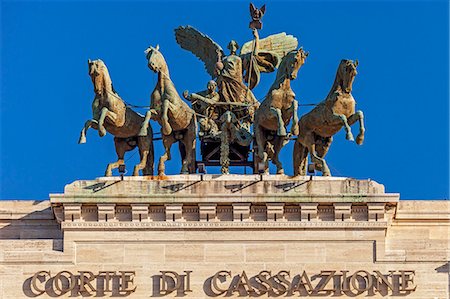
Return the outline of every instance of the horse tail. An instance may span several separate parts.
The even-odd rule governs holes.
[[[308,149],[297,139],[295,142],[294,146],[293,155],[293,160],[294,176],[301,175],[303,176],[306,175],[307,161],[308,153]]]

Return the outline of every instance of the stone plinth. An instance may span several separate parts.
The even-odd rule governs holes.
[[[148,177],[104,178],[88,181],[78,181],[66,186],[64,194],[51,194],[51,201],[53,209],[64,211],[61,215],[62,228],[117,228],[121,229],[158,227],[191,228],[205,227],[214,228],[294,227],[325,228],[337,227],[386,228],[388,218],[385,214],[389,207],[396,204],[399,199],[399,194],[388,194],[384,192],[384,186],[373,181],[330,177],[290,177],[283,175],[177,175],[165,177]],[[159,207],[158,212],[147,214],[155,207]],[[89,215],[85,215],[83,207],[88,207]],[[221,211],[230,211],[231,213],[217,213],[218,206]],[[131,221],[116,221],[119,218]]]

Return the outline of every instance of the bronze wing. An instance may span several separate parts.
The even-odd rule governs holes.
[[[177,43],[184,49],[189,51],[199,58],[204,63],[206,71],[210,74],[212,78],[216,78],[217,76],[215,73],[215,66],[218,60],[219,56],[223,57],[224,53],[221,47],[210,38],[193,27],[189,26],[181,26],[175,29],[175,35]]]
[[[292,35],[288,35],[283,32],[281,33],[275,34],[259,40],[259,52],[271,52],[277,54],[279,57],[279,61],[288,53],[293,50],[297,49],[298,43],[297,38]],[[243,46],[241,50],[241,55],[243,55],[251,52],[252,50],[253,41],[247,41]]]

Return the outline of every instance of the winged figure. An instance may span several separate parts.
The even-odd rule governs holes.
[[[260,40],[256,29],[253,30],[254,40],[247,42],[238,55],[239,46],[236,41],[231,40],[227,47],[230,51],[230,55],[226,56],[222,48],[208,36],[202,33],[193,27],[189,26],[181,26],[174,30],[177,43],[184,49],[189,51],[199,58],[204,64],[206,70],[211,77],[217,81],[221,101],[226,102],[238,102],[251,104],[258,103],[251,90],[258,85],[261,72],[273,72],[276,68],[284,55],[297,48],[298,43],[295,37],[284,33],[276,34]],[[248,83],[248,88],[244,83]]]

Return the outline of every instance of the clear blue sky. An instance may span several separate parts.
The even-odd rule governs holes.
[[[62,192],[64,185],[78,179],[92,179],[103,175],[106,165],[116,159],[112,137],[99,138],[96,131],[89,131],[86,145],[77,145],[79,133],[85,121],[91,117],[91,104],[94,95],[91,81],[87,73],[87,59],[102,58],[108,66],[115,88],[124,100],[135,105],[147,105],[157,77],[147,67],[143,51],[149,46],[158,44],[168,63],[173,81],[180,93],[186,89],[193,91],[203,90],[209,78],[200,62],[190,53],[180,48],[174,38],[174,27],[190,24],[211,37],[224,48],[231,38],[242,44],[253,37],[248,27],[248,2],[143,2],[41,1],[31,2],[1,1],[1,141],[0,194],[2,199],[47,199],[49,193]],[[292,86],[300,103],[317,103],[326,96],[332,84],[339,61],[344,58],[359,60],[358,74],[353,85],[353,95],[359,108],[366,114],[366,138],[363,146],[348,142],[342,132],[336,135],[327,160],[334,175],[364,179],[370,178],[386,185],[387,192],[399,192],[402,199],[440,199],[449,197],[449,10],[448,1],[426,1],[334,2],[330,1],[284,2],[268,2],[261,37],[284,31],[297,37],[300,43],[310,54]],[[264,75],[255,93],[259,99],[263,97],[274,79],[274,75]],[[292,143],[281,152],[286,172],[292,174]],[[179,155],[175,154],[167,169],[167,174],[177,174],[180,168]],[[129,169],[139,161],[137,153],[126,163]],[[156,141],[156,158],[161,154],[161,143]],[[311,108],[301,106],[300,116]],[[159,131],[159,125],[152,121],[153,131]],[[265,2],[256,1],[258,7]],[[357,124],[352,131],[357,133]]]

